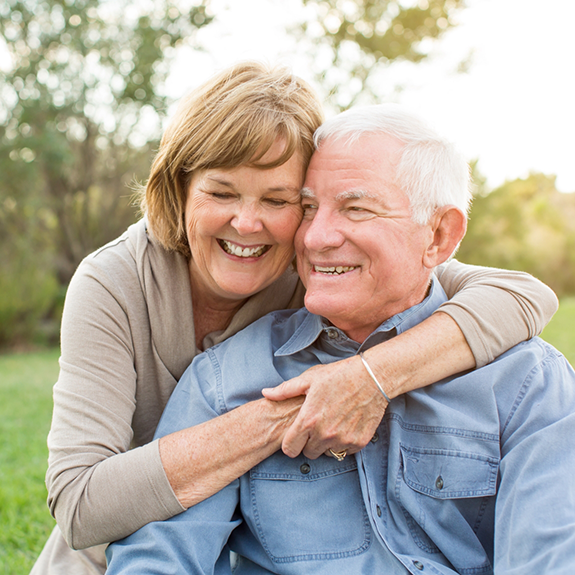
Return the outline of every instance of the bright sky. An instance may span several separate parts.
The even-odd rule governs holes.
[[[398,67],[386,77],[386,83],[391,77],[406,86],[397,100],[416,110],[460,146],[469,159],[478,158],[481,171],[487,176],[489,185],[494,188],[506,179],[527,176],[530,170],[558,175],[557,186],[563,192],[575,192],[575,35],[571,29],[575,17],[575,1],[568,0],[467,0],[468,8],[461,12],[459,26],[451,30],[434,48],[432,61],[423,65]],[[313,83],[313,79],[304,55],[306,47],[295,43],[285,32],[285,24],[293,22],[301,12],[299,0],[212,0],[219,23],[205,29],[199,37],[207,53],[182,53],[167,87],[170,94],[179,95],[202,82],[214,72],[239,60],[251,58],[290,65],[298,75]],[[456,73],[457,65],[471,54],[471,66],[468,73]]]
[[[450,31],[435,46],[430,60],[424,64],[394,66],[381,81],[387,86],[397,82],[405,87],[396,100],[416,110],[460,146],[470,160],[478,157],[480,170],[487,176],[489,185],[494,188],[507,179],[527,176],[531,170],[558,175],[557,186],[563,192],[575,192],[575,35],[571,29],[575,17],[575,0],[467,0],[468,8],[460,13],[460,25]],[[166,87],[167,93],[176,98],[201,83],[215,72],[239,60],[254,59],[287,64],[298,74],[313,84],[313,77],[307,57],[308,47],[286,33],[286,25],[295,24],[302,14],[301,0],[211,0],[218,21],[200,31],[198,38],[205,51],[181,50]],[[456,68],[471,55],[468,73],[457,73]],[[0,53],[0,64],[6,63],[6,54]]]

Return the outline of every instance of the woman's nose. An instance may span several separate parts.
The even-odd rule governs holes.
[[[245,204],[239,206],[238,210],[232,219],[231,224],[232,226],[240,235],[245,236],[259,232],[263,230],[263,224],[258,206]]]

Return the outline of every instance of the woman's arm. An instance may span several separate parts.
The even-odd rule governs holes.
[[[422,387],[449,376],[484,364],[518,343],[540,332],[557,309],[557,298],[550,288],[526,273],[471,266],[453,261],[437,269],[437,274],[450,300],[428,319],[404,333],[365,352],[364,356],[389,397]],[[358,356],[327,366],[319,366],[273,389],[264,390],[264,396],[275,401],[305,394],[306,398],[298,416],[283,440],[282,449],[288,455],[294,457],[302,451],[310,458],[315,458],[330,448],[336,451],[348,449],[349,454],[358,451],[367,444],[384,414],[386,403]]]
[[[183,507],[188,508],[215,494],[280,448],[284,434],[294,421],[303,401],[302,396],[276,403],[265,399],[250,402],[222,415],[198,425],[190,427],[163,437],[159,441],[161,458],[166,474],[177,497]]]
[[[558,309],[558,301],[553,291],[544,284],[529,274],[522,272],[462,264],[454,259],[436,269],[436,274],[450,300],[441,306],[439,310],[451,316],[461,329],[474,356],[477,367],[482,367],[518,343],[540,334]]]
[[[92,261],[82,265],[69,287],[62,326],[62,348],[60,376],[54,388],[54,409],[49,441],[49,467],[46,478],[49,505],[67,542],[72,548],[81,549],[127,536],[150,521],[163,520],[182,512],[187,506],[211,495],[217,486],[225,485],[278,448],[285,429],[294,419],[299,399],[283,404],[262,400],[235,410],[222,421],[209,422],[196,432],[188,429],[160,443],[152,439],[159,418],[176,381],[160,360],[148,361],[158,353],[147,341],[150,330],[137,324],[146,321],[147,314],[126,291],[126,286],[138,285],[138,277],[117,277],[133,272],[115,268],[113,279]],[[186,457],[195,465],[201,460],[197,470],[185,468]]]

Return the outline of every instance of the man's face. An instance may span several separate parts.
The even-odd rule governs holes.
[[[431,271],[422,261],[427,246],[434,240],[430,225],[420,225],[413,222],[408,198],[394,185],[397,166],[402,148],[402,143],[392,137],[367,134],[349,146],[339,141],[325,140],[313,156],[305,180],[303,201],[304,217],[295,239],[299,275],[307,289],[305,304],[309,311],[327,318],[354,340],[361,342],[386,319],[422,301],[426,294]]]

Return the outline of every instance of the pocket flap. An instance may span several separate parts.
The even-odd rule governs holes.
[[[496,491],[499,459],[483,454],[453,450],[435,449],[425,449],[401,445],[404,481],[412,489],[423,494],[439,499],[469,498],[494,495]]]

